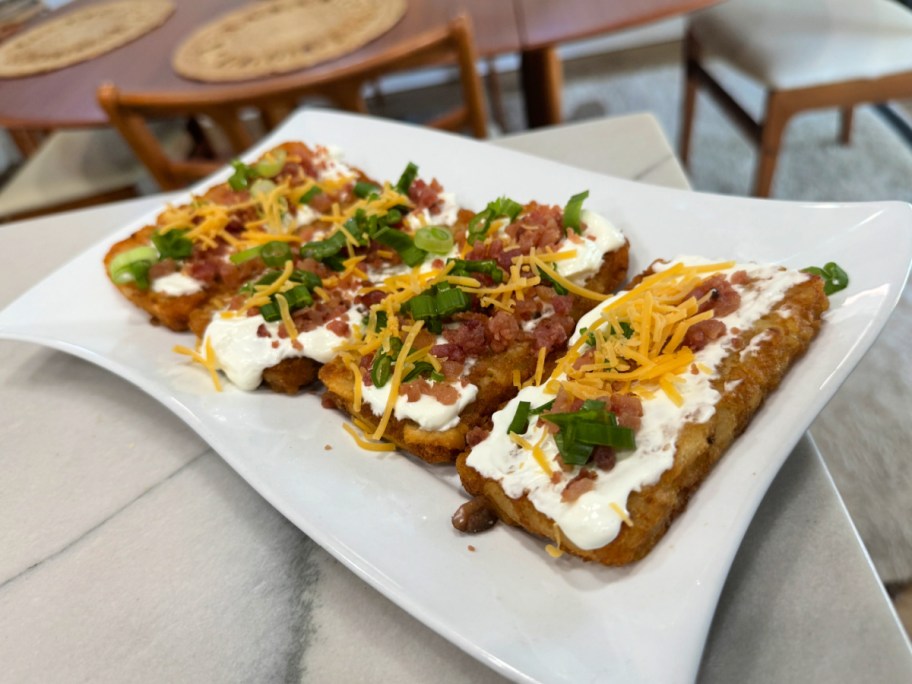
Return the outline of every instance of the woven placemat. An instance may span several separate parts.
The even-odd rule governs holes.
[[[266,0],[228,14],[195,32],[176,50],[172,65],[179,75],[196,80],[217,82],[245,80],[293,71],[348,54],[385,33],[399,21],[406,11],[406,0]]]
[[[114,2],[92,5],[40,23],[0,45],[0,77],[21,77],[55,70],[97,57],[140,37],[163,23],[175,9],[171,0],[119,0]]]

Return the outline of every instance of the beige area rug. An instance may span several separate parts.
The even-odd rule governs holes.
[[[249,5],[219,18],[195,32],[178,48],[173,59],[173,67],[178,74],[190,79],[215,82],[238,81],[293,71],[346,55],[384,34],[401,19],[407,8],[406,0],[268,0]]]
[[[175,8],[170,0],[121,0],[114,2],[96,4],[58,16],[50,15],[48,19],[0,44],[0,77],[21,77],[56,70],[100,56],[138,38],[159,26],[172,14]]]
[[[878,341],[810,429],[882,578],[886,583],[912,580],[912,373],[912,288],[907,287],[899,306]],[[837,144],[838,117],[833,111],[797,117],[789,128],[773,191],[776,198],[813,201],[912,200],[912,151],[871,108],[863,108],[856,114],[853,143],[846,148]],[[678,46],[672,45],[577,60],[565,66],[564,112],[569,121],[647,111],[657,116],[670,140],[677,142],[682,80]],[[702,96],[698,104],[691,168],[687,172],[696,191],[743,195],[749,194],[756,150],[711,102]],[[383,113],[403,118],[420,117],[421,109],[445,107],[454,101],[456,89],[444,88],[434,92],[387,97]],[[522,131],[522,110],[515,75],[506,74],[503,81],[508,128]],[[759,93],[746,84],[739,85],[756,108]]]

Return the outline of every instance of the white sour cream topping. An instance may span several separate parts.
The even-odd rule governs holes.
[[[486,477],[499,481],[509,497],[518,498],[527,492],[532,505],[559,524],[564,535],[582,549],[596,549],[610,543],[618,534],[623,520],[611,504],[618,506],[626,515],[626,502],[630,494],[656,482],[673,463],[675,442],[684,423],[703,423],[711,418],[720,395],[711,385],[719,363],[731,352],[731,332],[696,353],[695,364],[709,368],[711,373],[683,374],[677,388],[684,401],[679,408],[663,392],[657,392],[652,399],[644,400],[641,427],[636,433],[636,449],[631,452],[619,452],[616,466],[609,472],[596,471],[595,487],[572,502],[563,502],[560,495],[567,483],[579,473],[577,466],[554,485],[530,452],[515,444],[506,433],[520,401],[529,401],[534,408],[554,398],[541,387],[527,387],[502,410],[494,414],[492,433],[471,451],[467,463]],[[733,285],[742,298],[738,310],[720,319],[728,328],[747,330],[778,303],[790,287],[810,277],[797,271],[780,271],[776,266],[737,264],[721,273],[728,275],[744,269],[756,281],[746,286]],[[537,444],[544,432],[533,418],[524,437],[530,444]],[[549,435],[542,441],[541,448],[549,464],[558,451],[554,439]],[[594,324],[603,305],[581,318],[577,330]],[[710,262],[697,256],[674,259],[692,265]]]
[[[318,146],[315,151],[315,155],[317,166],[321,167],[317,179],[323,181],[356,176],[355,172],[341,161],[342,153],[341,149],[333,146],[326,147]]]
[[[151,284],[151,291],[176,297],[194,294],[205,288],[203,283],[187,275],[180,272],[176,272],[154,279]]]
[[[620,230],[599,214],[584,209],[581,213],[581,219],[586,225],[580,240],[576,242],[569,239],[564,240],[559,251],[576,250],[576,255],[569,259],[558,262],[558,272],[580,286],[600,269],[604,255],[623,246],[626,240]]]
[[[397,420],[409,419],[418,424],[421,429],[432,431],[445,431],[458,425],[461,411],[475,400],[478,392],[478,387],[470,383],[463,385],[457,382],[451,384],[458,391],[458,400],[450,405],[443,404],[432,396],[422,395],[416,402],[409,402],[405,395],[399,395],[394,406],[393,415]],[[362,399],[378,417],[383,415],[389,395],[391,383],[387,383],[383,388],[362,385]]]
[[[314,222],[319,218],[320,214],[306,204],[301,204],[296,209],[295,217],[297,226],[300,227],[306,226]]]
[[[301,350],[294,347],[290,338],[278,336],[278,329],[284,325],[280,322],[266,322],[261,315],[224,318],[217,312],[207,328],[205,336],[211,343],[219,367],[233,384],[246,391],[255,390],[261,384],[263,371],[287,358],[306,357],[324,364],[332,359],[336,351],[348,338],[339,336],[323,326],[298,334]],[[363,315],[355,306],[346,313],[349,326],[360,324]],[[265,325],[270,337],[261,337],[256,333],[260,325]],[[278,343],[274,348],[273,341]]]
[[[450,227],[456,223],[459,208],[455,201],[455,193],[443,192],[438,195],[437,213],[431,214],[429,209],[425,208],[420,210],[415,210],[405,217],[404,224],[413,231],[428,225],[440,225]]]

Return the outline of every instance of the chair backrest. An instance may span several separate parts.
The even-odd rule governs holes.
[[[167,93],[122,92],[113,84],[103,84],[98,91],[98,98],[111,123],[122,135],[162,188],[168,190],[180,188],[207,175],[221,166],[219,162],[201,158],[175,159],[166,153],[148,125],[151,119],[188,117],[192,122],[203,116],[212,121],[224,134],[234,154],[240,154],[254,143],[254,138],[241,116],[242,112],[256,111],[265,130],[271,130],[294,108],[303,96],[322,95],[342,109],[366,113],[367,109],[362,93],[364,84],[387,74],[425,66],[457,63],[459,70],[463,103],[458,109],[426,124],[448,130],[467,128],[478,138],[487,136],[487,118],[481,81],[476,66],[476,53],[469,18],[460,15],[444,26],[415,36],[366,61],[314,78],[305,71],[290,86],[285,78],[278,87],[265,80],[214,90]]]

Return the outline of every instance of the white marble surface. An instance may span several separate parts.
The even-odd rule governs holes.
[[[0,681],[347,682],[495,682],[503,679],[410,617],[335,561],[272,509],[183,423],[128,383],[81,360],[30,345],[0,341]],[[800,444],[771,488],[742,546],[725,589],[705,653],[699,681],[912,681],[912,653],[816,451],[806,439]],[[637,115],[502,139],[496,144],[572,161],[588,168],[675,187],[686,187],[686,180],[654,118]],[[8,257],[0,274],[0,307],[73,255],[161,201],[160,196],[0,227],[0,243]]]

